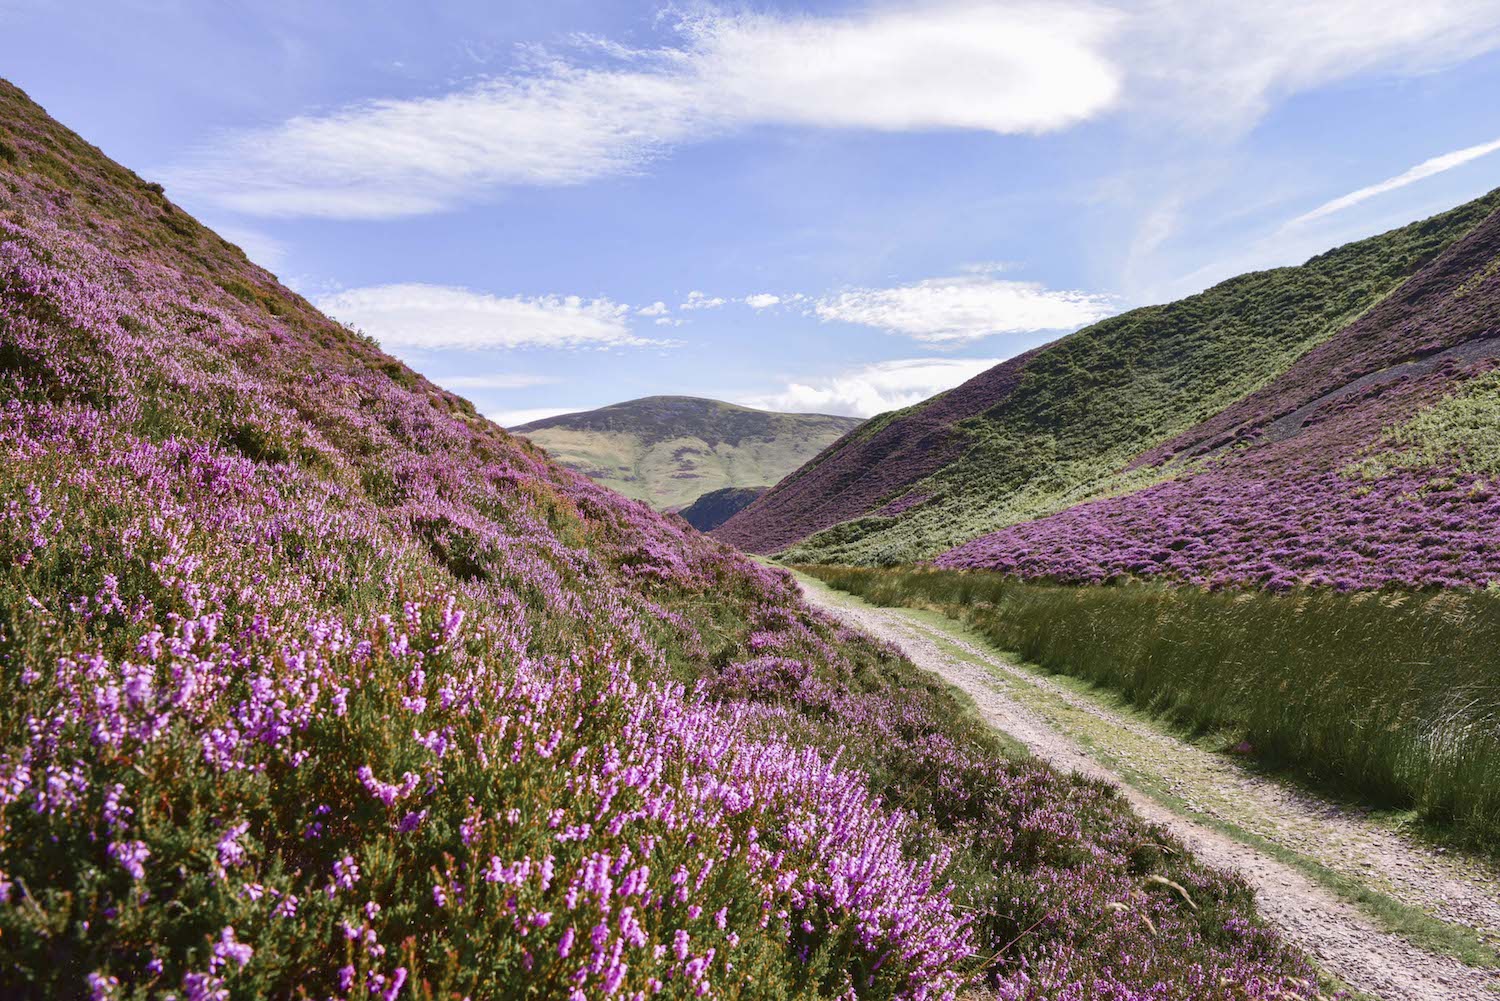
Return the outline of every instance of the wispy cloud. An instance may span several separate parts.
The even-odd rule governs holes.
[[[865,417],[914,404],[955,386],[999,363],[1000,359],[917,358],[881,362],[850,369],[833,375],[787,381],[781,389],[740,399],[742,404],[768,409],[797,412],[823,412]]]
[[[836,18],[704,11],[678,20],[671,46],[643,51],[592,38],[572,52],[533,54],[528,65],[439,97],[369,101],[326,114],[298,116],[275,127],[227,137],[165,173],[168,184],[235,210],[265,215],[386,218],[440,211],[510,185],[566,185],[638,170],[674,146],[766,124],[891,131],[962,129],[1007,133],[1042,133],[1093,117],[1116,100],[1121,82],[1099,47],[1119,18],[1103,8],[1081,3],[997,6],[951,1],[902,9],[883,8]]]
[[[605,299],[585,300],[579,297],[500,297],[463,288],[415,283],[402,283],[345,290],[318,298],[315,304],[325,312],[368,333],[390,351],[442,349],[591,348],[660,346],[666,342],[636,336],[627,322],[631,307]]]
[[[932,343],[962,343],[994,335],[1075,329],[1113,314],[1118,306],[1111,297],[1091,292],[1051,290],[1037,283],[994,279],[985,276],[969,275],[934,279],[892,288],[860,288],[817,299],[812,313],[824,320],[854,323]]]
[[[216,227],[218,234],[227,241],[239,247],[252,262],[275,274],[285,263],[287,254],[285,245],[273,237],[259,230],[240,226],[229,225]]]
[[[994,4],[968,0],[909,0],[835,16],[731,12],[703,6],[671,23],[666,45],[642,50],[599,38],[575,38],[570,48],[546,51],[530,46],[522,63],[439,96],[369,101],[222,138],[164,173],[170,186],[238,211],[263,215],[386,218],[446,210],[515,185],[568,185],[640,170],[678,146],[765,125],[889,131],[967,130],[1013,135],[1052,132],[1125,109],[1196,126],[1244,129],[1281,98],[1359,74],[1419,74],[1500,46],[1500,0],[1224,0],[1064,0]]]
[[[493,373],[474,375],[429,375],[433,382],[451,391],[496,390],[512,390],[553,384],[559,381],[554,377],[522,373]]]
[[[1312,4],[1304,0],[1146,0],[1133,6],[1130,23],[1121,36],[1117,57],[1128,66],[1130,101],[1148,111],[1197,124],[1236,128],[1251,124],[1279,99],[1361,74],[1416,75],[1492,50],[1500,43],[1500,3],[1492,0],[1322,0]]]
[[[1336,213],[1370,199],[1455,168],[1500,150],[1500,139],[1432,157],[1395,176],[1328,201],[1286,223],[1287,228],[1302,225]]]
[[[562,408],[526,408],[490,412],[485,414],[493,422],[507,429],[523,426],[532,422],[559,415],[590,409],[586,407]]]
[[[782,302],[781,297],[771,293],[757,293],[745,297],[742,301],[753,309],[760,310],[775,306]]]

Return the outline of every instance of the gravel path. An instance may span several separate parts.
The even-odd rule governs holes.
[[[1327,970],[1357,990],[1388,1001],[1450,1001],[1500,997],[1500,972],[1476,970],[1450,958],[1429,953],[1379,928],[1364,913],[1294,867],[1163,804],[1135,788],[1116,770],[1092,755],[1024,690],[1029,687],[1066,712],[1088,716],[1090,743],[1116,760],[1146,765],[1175,796],[1199,812],[1221,818],[1447,920],[1490,932],[1500,927],[1500,879],[1476,861],[1433,852],[1348,810],[1250,773],[1224,757],[1176,740],[1045,678],[1016,667],[986,648],[926,623],[901,609],[878,608],[820,585],[803,583],[806,600],[869,634],[898,646],[910,660],[970,695],[985,719],[1055,766],[1117,783],[1140,816],[1167,827],[1207,863],[1238,872],[1257,890],[1261,911]]]

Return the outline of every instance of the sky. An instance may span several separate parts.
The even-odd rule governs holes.
[[[301,294],[505,425],[649,394],[693,394],[778,409],[867,416],[924,399],[1016,354],[1116,312],[1180,297],[1247,270],[1280,266],[1449,208],[1500,184],[1500,0],[1161,0],[1027,3],[924,0],[662,4],[653,0],[413,3],[390,0],[109,0],[0,0],[0,73],[105,152],[149,179]]]

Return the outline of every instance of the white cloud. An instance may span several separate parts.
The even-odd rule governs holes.
[[[831,17],[722,12],[711,8],[679,20],[673,46],[637,51],[586,38],[574,54],[534,53],[532,66],[437,97],[369,101],[327,113],[298,116],[274,127],[229,136],[165,173],[170,184],[238,211],[269,215],[386,218],[444,210],[506,185],[568,185],[640,169],[672,146],[763,124],[890,131],[964,129],[1006,134],[1048,132],[1093,117],[1117,101],[1120,75],[1100,50],[1119,16],[1086,2],[995,6],[964,0],[946,0]]]
[[[689,291],[686,301],[679,305],[680,310],[687,311],[719,308],[726,304],[726,300],[721,297],[711,297],[700,291]]]
[[[970,341],[996,334],[1075,329],[1113,314],[1118,310],[1112,297],[1089,292],[1049,290],[1038,283],[1002,280],[973,275],[930,279],[909,285],[890,288],[858,288],[816,300],[812,310],[820,319],[865,325],[932,343],[953,343]]]
[[[239,247],[252,262],[273,273],[277,272],[285,262],[287,254],[285,245],[269,235],[259,230],[232,226],[216,226],[216,232],[225,240]]]
[[[658,300],[650,305],[636,310],[636,315],[652,317],[663,316],[669,312],[669,307],[662,301]]]
[[[526,408],[491,412],[484,414],[487,418],[504,428],[508,429],[525,425],[535,421],[562,414],[579,412],[590,408],[577,407],[573,408]]]
[[[1012,269],[1016,266],[1014,262],[1002,261],[980,261],[962,265],[959,270],[964,274],[987,275],[992,275]]]
[[[554,377],[521,373],[495,373],[478,375],[428,375],[432,381],[451,391],[476,390],[511,390],[553,384],[559,381]]]
[[[780,297],[776,295],[767,293],[751,294],[743,299],[744,303],[754,309],[759,310],[771,307],[778,304],[782,301]]]
[[[556,348],[644,346],[664,343],[635,336],[628,324],[629,307],[605,299],[585,300],[578,297],[499,297],[462,288],[414,283],[405,283],[351,289],[317,298],[316,305],[323,311],[372,335],[388,350],[453,349],[475,350],[539,347]]]
[[[1291,227],[1317,220],[1375,197],[1460,166],[1500,150],[1500,138],[1493,141],[1468,147],[1430,158],[1400,174],[1375,184],[1364,187],[1329,201],[1308,212],[1289,221],[1285,227]]]
[[[1362,74],[1417,75],[1500,46],[1500,0],[1061,0],[997,4],[970,0],[907,0],[835,16],[720,11],[710,6],[678,19],[667,45],[634,50],[611,40],[581,37],[562,53],[529,48],[530,62],[439,96],[369,101],[226,137],[165,173],[170,184],[223,206],[255,214],[383,218],[446,210],[513,185],[567,185],[640,170],[678,145],[765,125],[892,131],[955,129],[1007,134],[1044,134],[1126,108],[1189,124],[1244,129],[1280,98]]]
[[[1122,36],[1119,57],[1129,63],[1131,100],[1177,119],[1238,127],[1250,124],[1280,98],[1362,74],[1416,75],[1486,52],[1500,45],[1500,4],[1493,0],[1256,0],[1144,0],[1134,6],[1134,16]]]
[[[832,413],[866,417],[917,403],[965,381],[999,363],[1001,359],[918,358],[875,363],[829,376],[789,382],[780,390],[740,399],[744,405],[782,411]]]

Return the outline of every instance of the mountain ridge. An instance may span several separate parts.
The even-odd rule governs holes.
[[[543,447],[563,465],[662,511],[687,507],[704,494],[727,488],[760,487],[778,480],[861,424],[860,419],[835,415],[768,411],[701,397],[658,395],[631,400],[592,410],[559,415],[517,426],[511,430]]]

